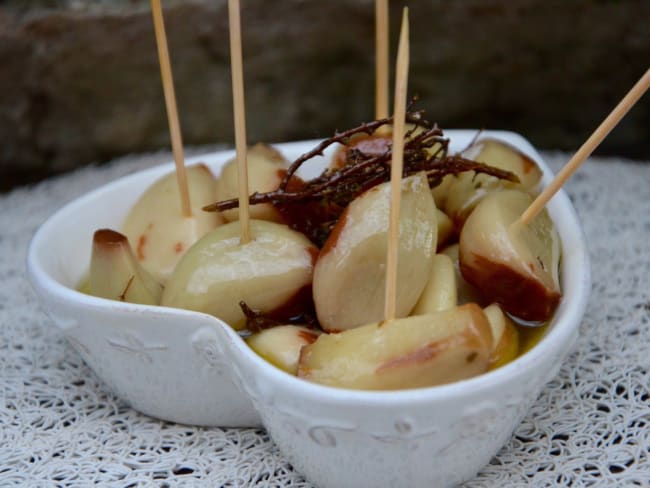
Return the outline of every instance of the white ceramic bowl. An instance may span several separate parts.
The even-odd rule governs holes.
[[[289,461],[311,481],[323,487],[396,486],[450,486],[473,477],[505,443],[547,381],[553,377],[574,342],[590,288],[589,262],[580,225],[567,196],[561,192],[547,206],[562,239],[563,255],[561,266],[563,298],[546,335],[533,349],[506,366],[474,378],[447,385],[403,391],[381,392],[351,391],[312,384],[279,371],[252,352],[235,331],[214,317],[194,312],[110,301],[74,291],[88,269],[93,231],[103,227],[119,228],[129,209],[147,186],[160,176],[173,170],[171,163],[122,178],[68,204],[45,222],[33,238],[28,255],[28,274],[51,317],[90,366],[114,392],[138,410],[152,416],[181,423],[218,426],[264,426]],[[487,132],[483,135],[503,139],[529,155],[544,169],[546,184],[552,176],[534,148],[519,135],[507,132]],[[290,160],[312,148],[316,140],[276,145]],[[447,131],[453,152],[466,146],[476,131]],[[218,173],[222,164],[234,155],[231,150],[198,157]],[[309,177],[320,173],[330,152],[308,164],[302,174]]]

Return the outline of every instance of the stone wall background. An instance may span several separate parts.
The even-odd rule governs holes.
[[[411,10],[411,94],[418,93],[429,118],[448,128],[480,127],[517,130],[541,148],[575,150],[650,64],[650,0],[436,0],[391,1],[392,56],[395,52],[400,9],[407,2]],[[127,153],[147,151],[170,146],[149,4],[146,0],[0,0],[0,189]],[[374,0],[242,0],[243,41],[249,141],[280,141],[322,137],[372,117],[374,94]],[[163,1],[185,145],[233,141],[226,0]],[[647,94],[612,134],[598,153],[650,159],[650,98]]]

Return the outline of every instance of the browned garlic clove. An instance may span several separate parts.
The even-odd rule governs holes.
[[[250,220],[252,241],[240,245],[240,226],[238,222],[224,224],[205,236],[190,249],[177,265],[165,288],[161,305],[198,311],[217,316],[237,330],[245,328],[245,317],[238,303],[242,300],[252,309],[269,314],[283,308],[297,310],[288,305],[298,296],[304,296],[303,289],[311,284],[314,260],[319,250],[303,235],[290,229],[285,225],[264,221]]]
[[[540,182],[543,175],[541,170],[537,164],[528,156],[513,146],[501,140],[490,138],[482,138],[463,152],[463,157],[487,164],[494,167],[513,172],[519,179],[519,184],[515,183],[504,181],[504,185],[517,185],[518,189],[523,189],[529,192],[535,192]],[[494,178],[484,175],[480,175],[481,177]]]
[[[270,328],[253,334],[246,339],[247,344],[260,356],[275,366],[293,375],[297,374],[300,352],[303,347],[312,343],[318,338],[320,332],[306,327],[294,325],[284,325]]]
[[[442,209],[446,208],[446,202],[449,196],[449,189],[455,179],[455,175],[449,174],[443,177],[439,184],[432,188],[432,193],[437,208]]]
[[[340,146],[332,158],[330,165],[330,169],[338,169],[346,165],[353,150],[357,150],[369,156],[378,156],[389,150],[392,145],[392,129],[381,133],[375,133],[371,135],[365,134],[358,134],[352,137],[348,144]]]
[[[192,212],[192,217],[182,216],[177,179],[174,173],[164,176],[147,189],[128,214],[122,230],[129,240],[139,262],[149,272],[163,284],[172,272],[176,264],[186,250],[205,234],[225,221],[219,212],[208,213],[201,210],[202,206],[214,201],[216,197],[214,188],[215,180],[208,167],[203,164],[197,164],[186,169]]]
[[[462,156],[494,167],[512,172],[519,178],[520,183],[514,183],[483,174],[478,174],[472,171],[462,173],[449,179],[447,190],[447,196],[443,208],[455,224],[456,228],[460,229],[471,212],[481,200],[490,193],[504,189],[518,189],[533,193],[537,189],[542,176],[542,171],[533,160],[517,149],[504,142],[495,139],[483,138],[462,152]]]
[[[468,303],[476,303],[480,305],[487,305],[476,288],[465,280],[460,271],[459,256],[459,244],[457,243],[448,246],[441,250],[439,254],[444,254],[450,258],[453,264],[455,273],[455,280],[457,287],[457,304],[460,305]]]
[[[341,216],[321,251],[314,270],[313,292],[317,315],[322,327],[328,331],[344,330],[382,319],[384,315],[384,303],[390,187],[389,182],[374,187],[351,202]],[[397,289],[397,317],[405,317],[415,305],[429,277],[432,256],[435,252],[437,227],[435,220],[435,208],[425,174],[419,174],[403,180],[399,239]]]
[[[442,254],[437,254],[433,257],[430,277],[414,309],[412,310],[411,315],[425,315],[456,307],[457,305],[457,294],[456,273],[453,262],[449,256]]]
[[[298,370],[298,376],[310,381],[336,387],[371,390],[390,390],[423,387],[448,383],[477,375],[487,370],[493,342],[490,326],[481,308],[473,303],[432,314],[408,317],[384,323],[371,324],[338,333],[321,335],[314,343],[302,349]]]
[[[265,144],[259,143],[248,149],[247,154],[248,176],[249,191],[262,193],[272,191],[277,189],[286,171],[286,159],[274,148]],[[238,198],[238,169],[236,159],[232,159],[224,165],[216,184],[216,200],[220,201]],[[276,208],[271,203],[263,203],[250,206],[250,218],[278,222],[283,222],[282,217]],[[227,221],[237,221],[239,217],[238,209],[232,209],[222,212]]]
[[[110,229],[101,229],[94,232],[91,258],[90,271],[87,290],[89,294],[104,298],[132,303],[156,305],[160,303],[162,287],[138,262],[129,244],[127,237],[122,234]]]
[[[529,225],[521,225],[516,221],[533,200],[527,193],[515,190],[506,190],[487,196],[476,208],[467,220],[460,236],[460,268],[464,278],[479,289],[488,300],[499,303],[505,311],[524,320],[533,321],[545,321],[550,318],[561,297],[558,273],[560,254],[559,237],[547,212],[543,210]]]
[[[491,326],[494,342],[494,348],[491,353],[489,370],[495,369],[504,365],[515,359],[519,353],[519,333],[517,328],[513,321],[506,315],[498,304],[492,304],[485,308],[484,312]]]
[[[449,242],[454,234],[454,226],[452,221],[445,213],[438,209],[436,209],[437,237],[437,243],[436,248],[441,249]]]
[[[338,169],[349,163],[349,159],[353,156],[353,151],[358,151],[369,157],[379,156],[391,150],[392,144],[392,125],[390,126],[382,126],[372,134],[358,133],[351,137],[347,143],[339,147],[333,156],[330,165],[330,169]],[[425,129],[421,126],[417,126],[409,122],[405,126],[408,141],[422,133]],[[426,148],[426,152],[430,155],[438,154],[441,148],[441,144],[437,142]]]

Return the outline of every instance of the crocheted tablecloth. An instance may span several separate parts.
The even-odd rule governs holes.
[[[114,397],[52,326],[26,280],[24,265],[27,245],[36,228],[60,206],[95,187],[126,174],[172,158],[166,153],[120,159],[102,167],[91,167],[0,196],[0,486],[86,486],[95,483],[105,486],[231,486],[306,487],[310,484],[286,462],[263,430],[249,429],[196,428],[162,422],[139,414]],[[591,158],[566,186],[581,218],[588,239],[593,269],[593,290],[576,347],[500,453],[466,486],[650,486],[650,164]],[[543,154],[555,171],[567,160],[567,154]]]

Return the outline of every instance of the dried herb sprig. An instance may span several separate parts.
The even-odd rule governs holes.
[[[255,192],[249,196],[249,204],[271,203],[286,217],[291,227],[304,233],[319,246],[323,244],[344,208],[357,196],[374,186],[390,179],[391,146],[387,141],[385,151],[381,153],[366,153],[354,146],[354,137],[365,134],[371,136],[379,127],[392,123],[392,116],[337,133],[297,159],[290,165],[277,190],[264,193]],[[455,155],[448,155],[449,141],[438,126],[425,120],[421,111],[408,111],[406,118],[413,126],[405,135],[403,177],[422,172],[426,174],[431,187],[437,186],[445,175],[470,171],[486,174],[518,183],[517,177],[513,173]],[[342,167],[326,169],[320,176],[304,182],[294,174],[306,162],[316,156],[322,155],[324,150],[336,142],[346,146],[345,163]],[[238,207],[238,198],[214,203],[203,208],[207,211],[222,211]]]
[[[316,329],[320,329],[320,325],[314,315],[306,313],[301,313],[283,320],[278,320],[270,315],[255,309],[250,308],[244,301],[240,301],[239,305],[246,318],[246,329],[252,333],[259,332],[263,330],[283,325],[301,325]]]
[[[391,125],[393,122],[393,117],[391,116],[386,118],[378,119],[374,121],[362,123],[361,125],[341,132],[337,131],[332,137],[324,140],[311,150],[297,158],[289,167],[279,186],[280,189],[285,190],[291,178],[302,165],[307,161],[317,156],[322,156],[325,150],[330,146],[336,143],[347,145],[353,136],[361,134],[371,135],[384,125]],[[413,97],[408,106],[406,116],[406,122],[413,124],[417,127],[431,128],[431,124],[423,118],[424,111],[413,111],[412,107],[417,100],[417,97]],[[409,131],[406,135],[407,139],[413,132],[415,128]],[[442,135],[442,131],[436,128],[436,135]]]
[[[390,152],[387,158],[385,154],[368,159],[359,158],[360,162],[353,166],[346,166],[340,170],[328,171],[326,177],[322,176],[308,182],[303,187],[296,191],[287,191],[280,188],[276,190],[263,193],[255,192],[250,195],[249,204],[271,203],[275,205],[290,204],[316,200],[326,197],[349,202],[354,198],[349,198],[351,192],[355,196],[372,187],[387,180],[389,169],[385,164],[390,161]],[[421,172],[426,172],[431,187],[437,186],[442,178],[449,174],[456,174],[467,171],[473,171],[493,176],[513,182],[518,182],[518,178],[513,173],[478,162],[458,156],[446,156],[436,161],[436,167],[427,168],[428,161],[415,161],[404,169],[404,177]],[[206,211],[223,211],[239,207],[238,199],[228,199],[202,207]],[[349,186],[345,188],[334,187],[345,183],[354,183],[354,190]],[[352,175],[361,173],[365,178],[351,178]]]

